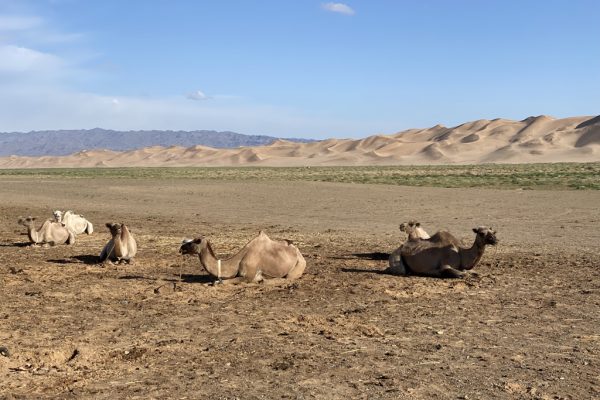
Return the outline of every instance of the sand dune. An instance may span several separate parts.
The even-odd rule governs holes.
[[[600,161],[600,116],[557,119],[547,116],[537,116],[518,121],[502,119],[472,121],[452,128],[439,125],[425,129],[412,129],[390,135],[376,135],[357,140],[345,139],[330,139],[317,142],[301,143],[279,140],[265,146],[228,149],[217,149],[199,145],[186,148],[179,146],[163,147],[157,146],[122,152],[106,150],[89,150],[58,157],[21,157],[13,156],[0,158],[0,168],[88,167],[175,166],[279,166],[360,165],[402,165],[447,164],[567,162],[587,162]]]

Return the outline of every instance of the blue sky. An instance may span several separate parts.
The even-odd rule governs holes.
[[[600,1],[369,0],[337,2],[302,0],[221,1],[97,0],[0,0],[0,131],[91,128],[130,129],[211,129],[289,137],[359,137],[439,124],[453,126],[470,120],[499,118],[522,119],[531,115],[547,114],[557,117],[600,114]]]

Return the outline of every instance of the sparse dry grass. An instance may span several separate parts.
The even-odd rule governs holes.
[[[600,189],[600,163],[555,163],[551,164],[507,164],[420,166],[331,167],[248,167],[180,168],[120,168],[36,169],[0,170],[0,176],[26,176],[72,178],[112,178],[133,179],[148,178],[171,179],[197,179],[227,181],[254,180],[259,181],[315,181],[437,187],[469,187],[511,189],[519,188],[528,189],[579,189],[596,190]]]

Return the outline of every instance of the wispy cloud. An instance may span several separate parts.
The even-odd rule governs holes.
[[[49,72],[58,70],[62,64],[62,60],[58,57],[52,54],[42,52],[29,48],[12,45],[0,45],[0,58],[2,61],[0,64],[0,78],[2,74],[9,74],[35,72]]]
[[[24,42],[30,45],[72,43],[82,40],[86,35],[76,32],[71,32],[67,33],[59,31],[48,21],[41,17],[34,15],[20,15],[0,14],[0,41],[8,43],[23,45]]]
[[[0,31],[18,31],[27,30],[38,27],[42,25],[42,19],[38,17],[34,16],[27,16],[5,15],[0,15]]]
[[[24,16],[20,17],[0,15],[0,127],[0,131],[26,131],[33,130],[102,127],[112,129],[181,129],[188,130],[201,129],[234,130],[240,132],[298,136],[326,134],[333,132],[348,132],[351,128],[356,130],[356,121],[331,120],[295,109],[258,103],[246,97],[218,94],[209,94],[200,90],[168,96],[128,96],[122,93],[97,93],[86,89],[87,83],[103,74],[111,74],[110,70],[102,70],[89,62],[95,55],[78,33],[61,31],[51,20],[35,16]]]
[[[186,95],[187,99],[198,101],[210,99],[210,97],[203,92],[199,90],[196,90],[196,91],[189,93]]]
[[[338,13],[346,15],[354,15],[355,11],[349,6],[347,4],[341,3],[327,2],[329,3],[324,3],[322,4],[322,8],[326,10],[331,12]]]

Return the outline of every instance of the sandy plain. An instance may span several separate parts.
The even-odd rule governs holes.
[[[447,399],[588,399],[600,397],[600,191],[457,189],[318,182],[129,178],[61,178],[26,176],[0,177],[0,343],[9,353],[0,357],[0,398],[39,398],[310,399]],[[196,258],[183,258],[176,253],[182,238],[206,234],[221,257],[229,256],[263,228],[271,237],[294,240],[309,262],[305,276],[294,282],[279,286],[261,285],[213,286]],[[385,275],[386,255],[403,241],[397,225],[408,218],[418,218],[427,230],[448,229],[470,244],[476,225],[491,225],[497,230],[500,244],[486,252],[480,265],[464,280],[444,280],[413,276],[399,277]],[[18,215],[49,217],[53,208],[74,209],[95,223],[95,234],[79,236],[75,246],[28,247],[24,229],[16,224]],[[139,255],[134,265],[98,266],[95,259],[109,236],[103,223],[113,221],[128,223],[139,243]]]

